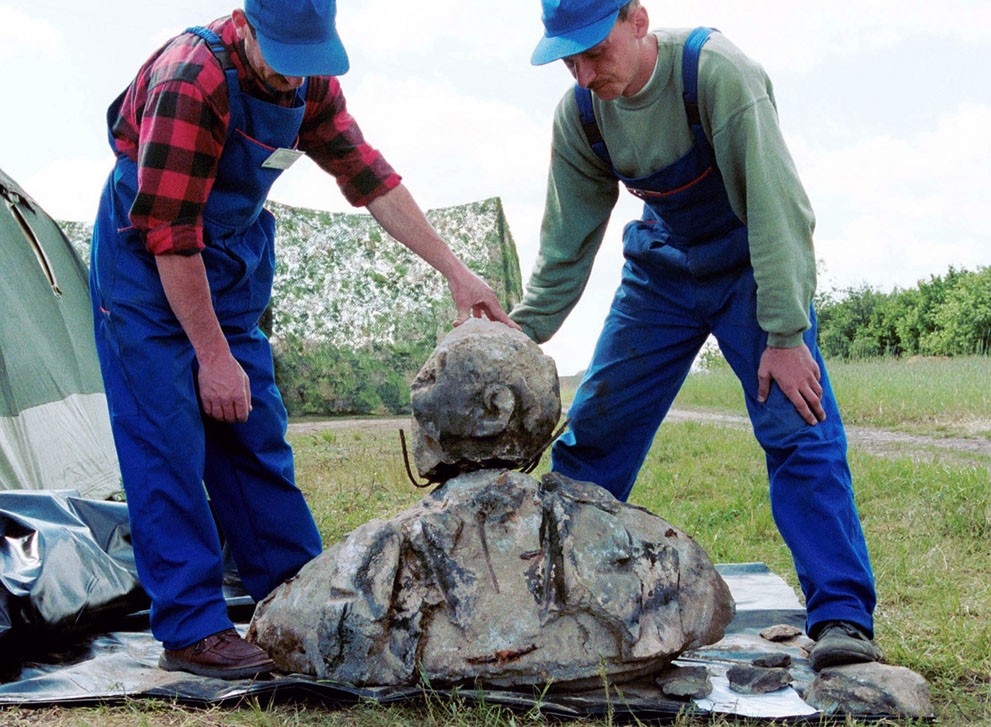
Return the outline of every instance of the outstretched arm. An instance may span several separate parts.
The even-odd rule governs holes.
[[[392,236],[445,276],[457,309],[454,325],[458,325],[471,317],[485,316],[518,329],[518,325],[510,319],[503,310],[493,290],[467,267],[450,249],[427,219],[406,187],[401,184],[383,195],[372,200],[366,207],[379,224]]]

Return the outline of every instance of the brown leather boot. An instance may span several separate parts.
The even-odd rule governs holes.
[[[159,660],[159,667],[168,671],[185,671],[202,676],[224,679],[237,679],[248,678],[270,672],[275,668],[275,664],[263,649],[247,642],[232,628],[209,636],[191,645],[179,650],[164,650]]]

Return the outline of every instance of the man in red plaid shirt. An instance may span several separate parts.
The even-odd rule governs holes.
[[[244,8],[203,27],[191,28],[156,51],[108,111],[109,137],[117,159],[102,196],[94,233],[90,277],[99,352],[128,507],[138,574],[150,597],[152,633],[165,645],[159,666],[219,678],[249,678],[275,668],[267,653],[243,640],[230,622],[222,592],[223,560],[214,516],[226,538],[246,589],[258,601],[323,549],[310,510],[294,482],[292,452],[285,440],[287,414],[275,384],[270,347],[257,325],[270,297],[274,267],[274,218],[263,206],[273,181],[303,152],[334,177],[346,198],[355,206],[365,206],[386,231],[446,276],[457,310],[456,323],[480,314],[511,325],[490,287],[468,270],[436,233],[391,166],[366,141],[348,110],[337,78],[348,69],[348,59],[335,30],[335,0],[246,0]]]

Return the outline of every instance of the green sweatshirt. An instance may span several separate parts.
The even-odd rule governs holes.
[[[757,319],[773,347],[796,347],[810,324],[808,310],[815,289],[814,214],[780,130],[771,83],[763,69],[719,33],[714,33],[701,51],[698,84],[699,105],[703,128],[713,147],[733,211],[748,227],[750,254],[757,286]],[[569,89],[555,111],[551,162],[538,257],[523,299],[510,315],[538,343],[551,338],[578,301],[584,289],[621,186],[604,162],[590,149],[582,130],[573,91]],[[596,117],[615,168],[627,177],[643,177],[670,165],[689,151],[693,143],[682,103],[681,52],[690,29],[655,31],[659,50],[657,65],[647,85],[637,95],[606,102],[592,95]]]

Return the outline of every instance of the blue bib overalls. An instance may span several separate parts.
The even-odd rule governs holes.
[[[196,356],[164,293],[153,256],[146,251],[144,235],[132,227],[127,217],[137,191],[137,165],[121,154],[104,189],[93,237],[90,278],[96,328],[96,338],[129,513],[138,575],[151,600],[151,630],[167,649],[181,648],[231,626],[222,592],[223,558],[211,504],[249,594],[258,601],[322,550],[321,539],[305,500],[295,484],[292,452],[285,438],[288,416],[275,384],[271,348],[257,324],[269,301],[274,273],[274,217],[262,206],[279,171],[260,166],[276,147],[294,147],[305,109],[305,84],[297,93],[292,107],[280,107],[241,93],[236,70],[216,34],[204,28],[189,29],[206,40],[225,70],[232,118],[215,182],[205,209],[203,255],[215,311],[233,355],[250,379],[252,409],[246,422],[229,424],[204,416],[198,397]],[[107,120],[115,120],[122,96],[110,108]]]
[[[642,219],[628,223],[624,231],[625,269],[591,361],[570,408],[571,427],[552,447],[552,469],[574,479],[595,482],[623,501],[628,497],[654,436],[710,332],[742,384],[755,435],[765,452],[773,517],[793,557],[806,602],[810,633],[825,620],[849,620],[873,633],[874,581],[864,538],[854,502],[844,429],[817,344],[814,311],[803,339],[820,368],[826,421],[809,426],[775,384],[765,404],[757,403],[759,361],[769,338],[756,320],[756,285],[750,264],[747,227],[733,214],[715,156],[698,116],[697,78],[700,50],[712,31],[697,28],[685,43],[682,68],[686,110],[695,146],[677,162],[646,177],[632,179],[613,172],[645,205]],[[612,165],[594,117],[589,90],[575,87],[583,128],[593,150]]]

